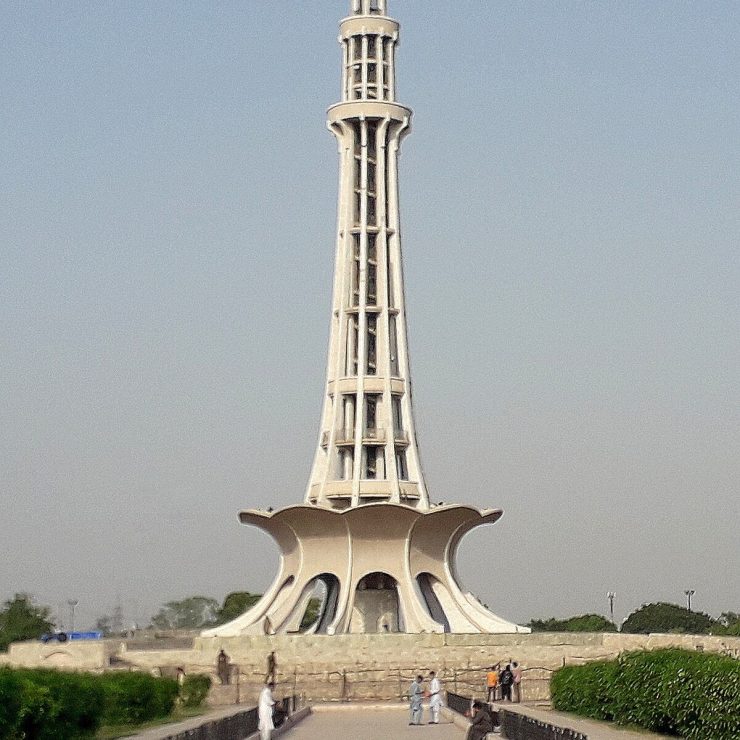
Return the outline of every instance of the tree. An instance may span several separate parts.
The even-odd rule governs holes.
[[[299,630],[304,631],[313,626],[319,617],[322,600],[314,597],[310,599],[300,625]]]
[[[719,634],[734,636],[740,636],[740,614],[730,611],[721,614],[718,621],[721,626],[716,632]]]
[[[533,632],[616,632],[617,628],[612,622],[600,615],[596,614],[587,614],[572,617],[560,620],[553,618],[541,620],[532,620],[529,625]]]
[[[239,617],[254,605],[261,598],[262,594],[254,594],[242,591],[229,593],[225,598],[224,602],[217,615],[216,624],[223,624]]]
[[[96,620],[95,630],[101,632],[105,638],[110,636],[112,632],[112,618],[107,615],[103,615]]]
[[[716,630],[720,625],[708,615],[701,612],[691,611],[678,605],[664,602],[644,605],[629,615],[622,626],[622,632],[638,634],[678,632],[693,634],[705,634]]]
[[[152,624],[159,629],[197,629],[213,625],[219,612],[218,602],[214,598],[199,596],[192,596],[179,601],[173,601],[166,603],[152,619]]]
[[[3,608],[0,612],[0,650],[5,652],[10,643],[16,641],[37,638],[44,633],[53,631],[53,624],[50,620],[50,608],[35,605],[31,596],[23,593],[17,593],[13,600],[9,600],[4,603]]]

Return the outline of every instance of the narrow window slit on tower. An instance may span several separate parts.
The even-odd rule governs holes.
[[[367,369],[366,371],[368,375],[376,375],[377,366],[376,349],[377,317],[373,315],[367,315]]]
[[[355,307],[359,306],[360,286],[360,234],[352,234],[352,257],[351,268],[350,291],[350,306]]]
[[[406,454],[404,450],[396,450],[396,459],[397,473],[399,480],[408,480],[408,473],[406,459]]]
[[[366,301],[367,305],[373,306],[377,304],[377,245],[376,247],[377,234],[369,234],[367,236],[368,240],[367,253],[367,282]]]
[[[390,356],[391,374],[395,377],[400,376],[398,354],[397,331],[397,324],[395,316],[389,316],[389,346]]]
[[[403,432],[402,399],[400,395],[392,395],[392,402],[393,426],[395,432]]]

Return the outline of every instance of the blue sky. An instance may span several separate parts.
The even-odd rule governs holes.
[[[740,607],[740,453],[740,135],[738,5],[732,2],[496,2],[395,0],[390,13],[402,22],[398,98],[416,112],[401,158],[402,217],[416,421],[431,498],[505,508],[501,523],[470,535],[461,548],[462,581],[502,616],[517,619],[607,610],[606,591],[617,591],[617,616],[655,599],[683,602],[683,589],[696,588],[695,607],[715,614]],[[0,5],[5,41],[0,50],[0,490],[6,514],[0,521],[0,597],[25,589],[50,606],[77,597],[82,622],[110,611],[119,595],[129,618],[144,622],[163,601],[199,592],[221,598],[231,589],[263,590],[276,572],[277,552],[265,536],[236,523],[238,509],[301,501],[317,437],[328,332],[337,182],[336,145],[324,127],[325,109],[339,98],[340,57],[335,30],[348,2],[34,2]]]

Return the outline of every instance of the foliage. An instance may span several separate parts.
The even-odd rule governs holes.
[[[8,740],[17,737],[18,724],[22,702],[22,691],[23,687],[19,675],[14,671],[0,667],[0,740]]]
[[[219,609],[218,603],[214,598],[199,596],[192,596],[179,601],[173,601],[166,603],[152,619],[152,624],[159,629],[197,629],[215,624]]]
[[[5,651],[10,643],[16,641],[37,638],[42,634],[53,630],[53,625],[49,618],[50,610],[46,607],[35,606],[31,597],[26,594],[20,593],[15,595],[14,599],[6,601],[0,611],[0,651]]]
[[[244,591],[239,592],[232,592],[225,597],[224,602],[217,615],[216,624],[223,624],[239,617],[255,604],[261,598],[262,594],[254,594]]]
[[[575,712],[584,716],[615,721],[621,724],[633,724],[654,732],[681,736],[687,740],[737,740],[740,723],[740,661],[715,654],[674,649],[627,653],[613,661],[590,663],[580,666],[567,666],[554,674],[551,684],[553,707],[559,710]]]
[[[101,632],[104,637],[109,637],[112,633],[112,619],[109,615],[104,615],[96,619],[95,630]]]
[[[610,699],[610,692],[618,671],[617,661],[595,661],[584,665],[574,666],[567,666],[555,672],[551,680],[551,690],[553,698],[553,705],[560,710],[574,713],[596,719],[609,721],[615,718]]]
[[[0,670],[0,738],[32,738],[36,740],[63,740],[93,737],[101,721],[103,692],[97,677],[83,674],[62,673],[48,669],[18,670]],[[13,692],[11,700],[6,703],[4,695],[9,686]]]
[[[704,634],[715,631],[718,625],[710,616],[701,612],[690,611],[683,607],[673,604],[660,602],[643,606],[629,615],[622,626],[622,632],[644,634],[678,632],[693,634]]]
[[[164,678],[156,678],[146,674],[134,672],[127,673],[106,673],[99,677],[105,694],[103,719],[106,724],[138,724],[151,720],[167,716],[172,712],[178,693],[178,685],[174,679]]]
[[[740,636],[740,614],[731,611],[722,613],[718,619],[719,625],[716,629],[713,630],[713,633],[718,634],[734,636]]]
[[[528,626],[535,632],[616,632],[617,628],[612,622],[600,615],[596,614],[586,614],[584,615],[576,616],[561,620],[553,618],[541,620],[532,620]]]
[[[157,678],[142,673],[110,673],[99,675],[64,672],[46,669],[7,669],[0,669],[0,740],[23,738],[35,740],[78,740],[94,736],[101,723],[116,724],[136,724],[168,716],[172,711],[178,691],[177,682],[171,679]]]
[[[180,698],[183,706],[193,708],[201,706],[205,700],[212,683],[210,676],[202,674],[192,674],[186,676],[179,690]]]
[[[313,626],[319,617],[320,609],[322,605],[322,600],[318,598],[311,598],[309,601],[300,625],[300,630],[303,631]]]

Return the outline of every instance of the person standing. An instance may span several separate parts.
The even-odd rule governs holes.
[[[419,674],[409,688],[410,710],[411,713],[409,725],[420,725],[422,721],[423,706],[422,705],[424,692],[422,686],[423,676]]]
[[[271,734],[274,728],[273,717],[273,708],[276,703],[272,693],[275,687],[275,683],[271,682],[264,686],[260,694],[258,705],[258,720],[259,718],[258,728],[260,732],[260,740],[270,740]]]
[[[492,719],[486,707],[479,701],[474,701],[472,711],[472,721],[466,736],[466,740],[485,740],[486,736],[493,731],[494,728]]]
[[[521,667],[518,662],[514,661],[512,665],[513,683],[513,701],[519,703],[521,700],[521,684],[523,672]]]
[[[267,656],[267,669],[265,677],[265,683],[271,682],[275,684],[276,680],[277,661],[274,650]]]
[[[230,684],[231,668],[230,659],[223,649],[221,649],[217,658],[217,674],[221,684],[226,685]]]
[[[436,676],[435,672],[431,671],[429,675],[429,699],[430,697],[429,708],[432,718],[428,724],[439,724],[439,715],[442,704],[442,689],[440,680]]]
[[[491,703],[495,701],[497,697],[496,696],[498,681],[498,673],[499,663],[495,666],[491,666],[486,676],[487,690],[488,702]]]
[[[499,676],[499,681],[501,688],[501,697],[502,701],[511,701],[512,695],[513,675],[510,664],[507,664],[503,671],[502,670]]]

